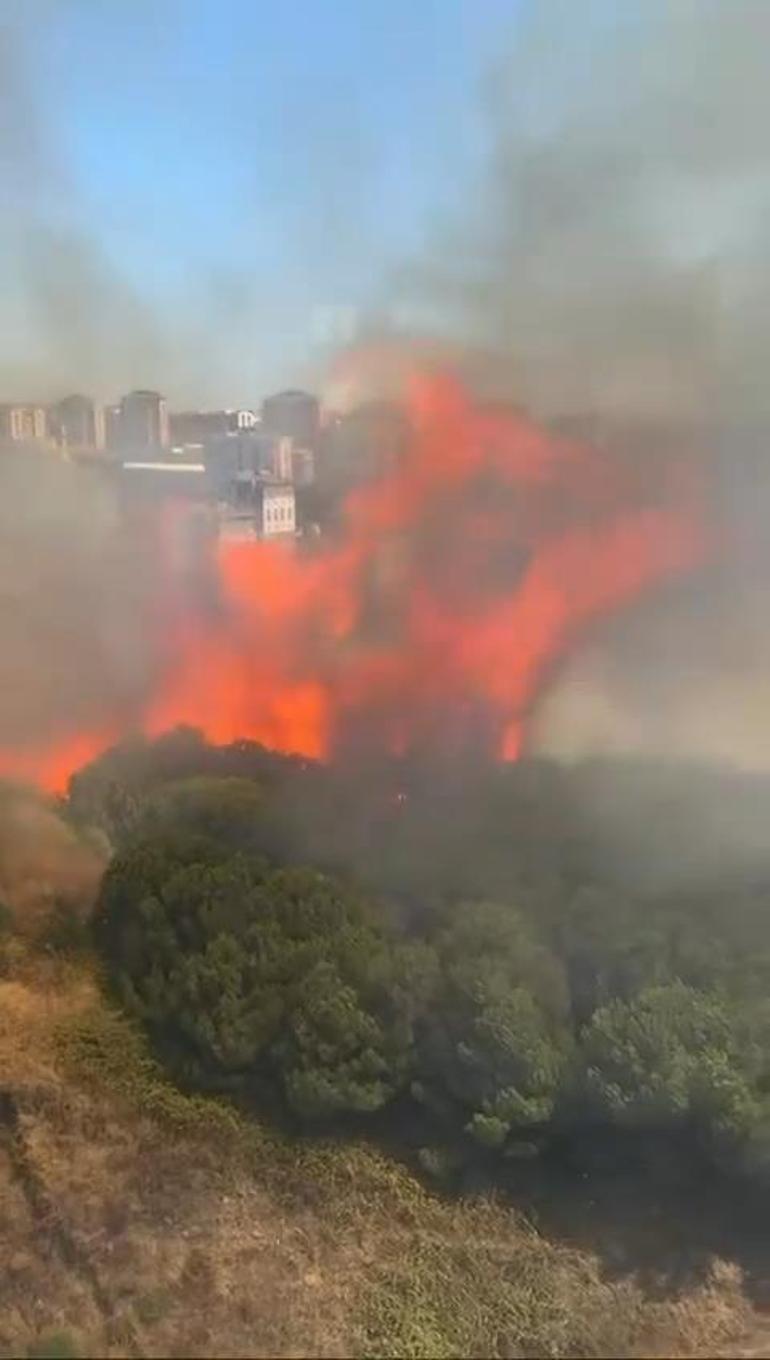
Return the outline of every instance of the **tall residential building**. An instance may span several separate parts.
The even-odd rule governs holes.
[[[103,449],[105,445],[105,421],[103,408],[95,404],[90,398],[78,394],[74,394],[64,398],[50,410],[50,422],[53,436],[61,447],[69,449],[90,450],[94,451]]]
[[[0,406],[0,439],[15,442],[45,442],[47,435],[47,423],[45,407],[4,404]]]
[[[264,430],[271,435],[291,437],[297,446],[311,448],[316,446],[320,425],[320,412],[318,399],[311,394],[298,390],[287,390],[266,398],[263,403],[262,412],[262,422]]]
[[[119,444],[122,450],[132,456],[141,453],[157,453],[169,445],[169,421],[165,398],[157,392],[145,390],[136,390],[124,396],[120,404]]]

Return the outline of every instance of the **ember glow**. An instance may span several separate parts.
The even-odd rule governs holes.
[[[328,758],[355,741],[397,753],[431,744],[482,740],[498,758],[515,759],[522,748],[528,716],[558,662],[596,622],[670,579],[698,568],[711,548],[697,489],[678,468],[645,492],[621,465],[589,448],[548,435],[521,414],[476,405],[454,377],[430,375],[413,379],[409,390],[412,443],[404,462],[348,496],[343,533],[310,552],[276,542],[220,542],[215,552],[215,606],[204,608],[172,578],[159,592],[151,627],[160,636],[156,686],[139,713],[123,714],[106,730],[70,732],[44,751],[25,748],[2,753],[1,770],[60,791],[74,769],[132,729],[155,735],[181,723],[194,726],[215,744],[249,738],[281,751]]]

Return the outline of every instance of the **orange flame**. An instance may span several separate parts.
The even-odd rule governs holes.
[[[711,548],[699,499],[689,481],[673,476],[642,501],[618,465],[588,448],[549,435],[523,416],[478,407],[451,376],[414,377],[409,396],[413,441],[403,465],[348,496],[344,535],[309,557],[282,543],[219,543],[216,562],[221,607],[205,614],[170,589],[162,596],[165,628],[163,679],[133,724],[152,737],[181,722],[198,728],[214,743],[250,738],[278,750],[318,757],[330,756],[350,732],[363,733],[396,752],[482,712],[499,758],[515,759],[521,750],[527,717],[556,659],[574,646],[587,626],[668,579],[698,567]],[[51,750],[12,750],[0,757],[0,769],[60,791],[72,771],[126,731],[124,721],[108,732],[70,734]]]

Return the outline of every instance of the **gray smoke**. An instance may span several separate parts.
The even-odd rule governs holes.
[[[10,4],[0,28],[0,168],[4,189],[4,209],[0,226],[0,281],[4,296],[0,382],[4,399],[44,401],[84,386],[100,397],[112,395],[119,374],[123,389],[149,380],[168,341],[157,318],[129,285],[116,264],[107,257],[100,242],[99,224],[84,207],[50,116],[42,114],[41,83],[43,76],[37,56],[41,35],[67,7],[44,0],[33,7]]]
[[[158,593],[159,567],[150,544],[138,541],[118,517],[114,489],[103,473],[58,462],[49,455],[26,448],[16,453],[0,449],[0,750],[29,746],[45,752],[47,745],[84,728],[91,731],[118,721],[129,727],[154,680],[158,649],[151,630],[152,604]]]
[[[183,55],[189,28],[200,21],[181,0],[126,0],[102,7],[97,0],[6,0],[0,7],[0,172],[4,191],[0,226],[0,284],[4,308],[0,323],[0,400],[49,401],[68,391],[86,391],[106,402],[135,387],[159,388],[178,406],[254,404],[269,387],[318,376],[313,333],[314,308],[367,287],[371,274],[371,182],[377,158],[362,138],[354,102],[331,73],[313,123],[293,117],[293,92],[286,89],[286,107],[275,111],[281,153],[274,183],[266,184],[248,161],[263,132],[246,110],[232,113],[232,136],[240,141],[243,183],[215,205],[225,227],[237,224],[241,240],[231,259],[227,249],[192,264],[186,255],[188,203],[178,205],[178,243],[173,239],[175,202],[172,169],[161,158],[144,166],[144,184],[165,222],[165,231],[155,232],[150,209],[133,203],[130,165],[114,202],[84,189],[67,146],[70,124],[57,118],[57,76],[67,78],[66,50],[92,11],[100,31],[91,100],[106,140],[116,111],[99,92],[109,85],[110,62],[133,93],[138,118],[163,117],[158,93],[184,111],[191,97]],[[225,71],[211,70],[211,84],[194,94],[217,124],[218,100],[227,107],[232,94]],[[266,265],[259,236],[280,242],[278,260]],[[119,170],[125,141],[116,125],[113,161]],[[201,172],[201,194],[210,196],[210,165]],[[121,256],[122,239],[131,240],[130,261]],[[144,253],[149,265],[141,275],[137,263]]]
[[[763,66],[770,34],[770,7],[762,0],[648,0],[634,4],[539,0],[487,91],[492,139],[491,172],[467,199],[479,205],[459,222],[451,239],[409,281],[414,294],[462,332],[509,355],[511,385],[527,402],[548,413],[597,411],[614,417],[725,421],[770,413],[765,373],[770,356],[769,249],[764,224],[770,201],[770,91]]]
[[[16,929],[20,934],[33,937],[44,928],[57,904],[67,905],[83,917],[92,906],[107,859],[107,851],[93,835],[90,840],[77,833],[57,812],[54,806],[30,790],[0,781],[0,903],[5,911],[10,911]]]
[[[443,239],[400,280],[415,315],[476,346],[486,345],[504,357],[507,392],[545,417],[590,417],[588,428],[611,445],[633,439],[635,456],[642,459],[664,447],[699,453],[710,487],[725,560],[707,579],[669,592],[597,637],[571,658],[535,719],[534,742],[541,750],[575,759],[596,752],[707,758],[755,768],[770,768],[770,634],[766,619],[770,558],[766,546],[770,512],[770,245],[765,226],[770,204],[770,86],[764,70],[770,35],[770,5],[764,0],[640,0],[635,4],[537,0],[486,90],[491,145],[486,171]]]

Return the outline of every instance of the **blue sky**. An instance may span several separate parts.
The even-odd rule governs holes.
[[[319,307],[365,307],[394,267],[419,249],[436,225],[459,205],[485,155],[482,85],[498,57],[514,40],[524,0],[313,0],[295,4],[249,0],[26,0],[18,9],[24,30],[27,80],[44,144],[44,162],[55,166],[47,194],[38,195],[36,215],[72,231],[99,255],[100,278],[112,271],[157,333],[145,350],[164,371],[140,374],[134,358],[126,381],[187,382],[165,353],[169,342],[198,351],[215,393],[239,401],[255,395],[244,388],[290,379],[307,349]],[[102,322],[99,345],[85,346],[90,358],[99,349],[101,384],[112,379]],[[54,336],[42,346],[52,368],[74,362]],[[86,333],[87,318],[79,316],[74,329]]]

